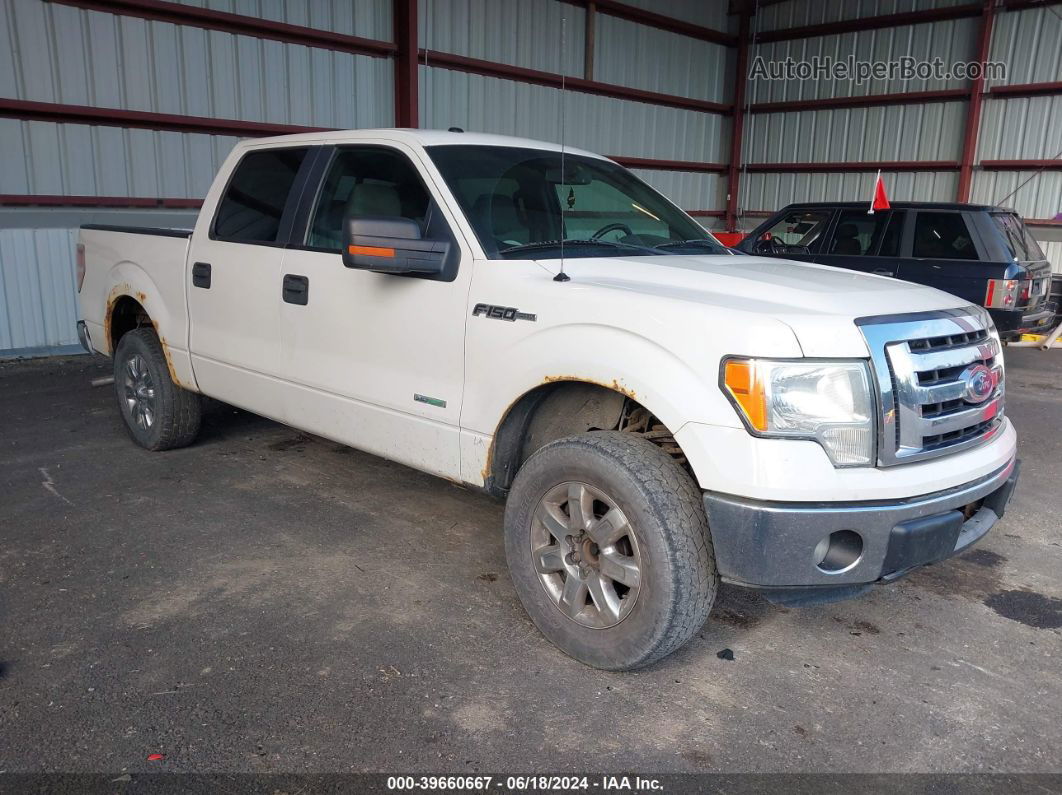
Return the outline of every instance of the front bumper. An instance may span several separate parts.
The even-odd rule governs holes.
[[[952,556],[981,539],[1003,514],[1018,478],[1019,464],[1014,458],[990,475],[955,488],[903,500],[850,503],[787,503],[758,501],[706,491],[704,498],[720,576],[729,583],[771,590],[777,602],[821,601],[856,594],[873,582],[893,580],[913,568]],[[844,541],[831,551],[831,539]],[[793,589],[788,600],[782,589]],[[823,563],[823,553],[832,556]]]

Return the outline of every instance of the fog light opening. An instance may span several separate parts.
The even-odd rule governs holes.
[[[813,553],[817,568],[825,573],[832,574],[839,574],[849,570],[859,563],[863,552],[863,541],[859,534],[851,530],[840,530],[832,533],[822,539],[817,545]]]

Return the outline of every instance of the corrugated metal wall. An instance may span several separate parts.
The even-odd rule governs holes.
[[[229,32],[35,0],[6,0],[0,4],[0,98],[267,123],[336,127],[391,126],[394,122],[395,60]],[[418,46],[435,51],[710,102],[730,103],[734,94],[736,48],[597,10],[592,63],[585,63],[588,16],[583,6],[557,0],[418,0]],[[556,88],[444,68],[430,60],[419,68],[419,123],[557,140],[610,155],[725,164],[730,156],[730,116],[575,91],[563,98]],[[0,194],[200,198],[237,138],[227,135],[0,118]],[[957,160],[961,154],[965,101],[746,115],[743,163]],[[0,352],[59,349],[74,342],[72,229],[85,220],[153,223],[159,215],[146,210],[0,210]],[[880,60],[934,54],[947,61],[968,59],[976,49],[978,20],[974,17],[753,45],[749,60],[846,56]],[[393,0],[176,0],[184,5],[389,42],[394,34]],[[1062,96],[985,100],[978,154],[979,159],[1048,159],[1062,149]],[[1052,8],[997,13],[991,55],[1009,65],[1008,84],[1062,81],[1062,25]],[[740,175],[739,210],[771,210],[791,201],[864,198],[872,177],[865,173],[754,173]],[[785,0],[763,7],[753,19],[753,30],[762,31],[959,5],[969,0]],[[1062,172],[977,171],[973,174],[972,201],[996,202],[1018,189],[1008,202],[1029,218],[1051,218],[1062,209]],[[813,81],[749,82],[745,101],[759,103],[966,87],[964,81],[852,82]],[[720,213],[727,203],[726,174],[637,168],[638,175],[688,209]],[[733,35],[739,27],[727,0],[625,0],[627,5]],[[953,200],[957,190],[957,171],[885,173],[890,195],[897,199]],[[1062,243],[1045,244],[1062,270]],[[760,220],[752,215],[741,222],[746,229]]]

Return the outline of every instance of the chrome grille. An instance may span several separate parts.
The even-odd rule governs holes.
[[[858,323],[871,352],[871,362],[881,397],[878,421],[878,462],[882,467],[945,455],[983,443],[1002,427],[1004,396],[1002,348],[988,314],[982,309],[973,306],[960,310],[858,319]]]

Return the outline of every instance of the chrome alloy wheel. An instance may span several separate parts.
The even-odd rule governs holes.
[[[140,354],[134,354],[126,362],[122,379],[123,398],[132,421],[141,429],[147,430],[154,425],[156,417],[156,394],[155,387],[145,360]]]
[[[588,628],[603,629],[619,624],[630,612],[636,601],[641,583],[642,559],[636,537],[625,515],[609,496],[588,484],[571,481],[554,486],[540,500],[531,522],[531,546],[532,558],[541,584],[554,603],[570,619]]]

